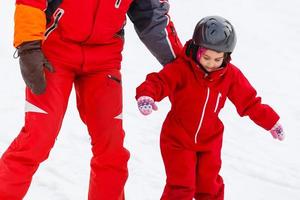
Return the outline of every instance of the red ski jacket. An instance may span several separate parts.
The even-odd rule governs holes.
[[[123,40],[124,33],[123,29],[126,23],[126,13],[134,25],[138,36],[151,52],[159,61],[163,65],[171,61],[180,53],[182,46],[178,38],[174,27],[168,15],[169,8],[169,4],[167,0],[162,1],[160,0],[16,0],[15,25],[14,46],[17,47],[24,42],[36,40],[44,40],[54,31],[59,34],[59,38],[64,41],[80,45],[105,46],[111,46]],[[113,52],[120,52],[124,45],[114,45],[118,46]]]
[[[248,116],[258,125],[267,130],[271,129],[279,119],[278,115],[270,106],[261,103],[261,98],[257,96],[257,92],[251,85],[241,71],[231,63],[217,71],[206,74],[191,58],[186,56],[184,49],[182,55],[173,62],[165,66],[160,72],[147,75],[146,81],[141,84],[137,89],[137,93],[136,98],[143,96],[151,96],[156,102],[161,100],[168,95],[172,104],[171,109],[166,119],[162,130],[168,130],[174,135],[180,138],[187,134],[194,144],[207,142],[222,134],[224,126],[218,116],[219,112],[223,107],[227,98],[234,104],[240,116]]]

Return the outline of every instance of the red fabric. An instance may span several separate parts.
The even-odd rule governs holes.
[[[43,11],[44,10],[47,8],[47,0],[16,0],[16,4],[29,6],[37,8]]]
[[[166,28],[166,30],[168,34],[168,38],[170,42],[175,55],[176,55],[176,57],[180,55],[181,52],[183,47],[181,42],[177,36],[177,33],[174,25],[172,21],[171,20],[169,15],[167,15],[169,19],[169,22]]]
[[[54,60],[50,60],[55,69],[55,73],[46,72],[47,86],[45,94],[39,95],[33,95],[28,88],[26,91],[26,100],[48,113],[26,112],[25,120],[25,124],[18,136],[3,155],[0,161],[0,200],[21,200],[24,196],[30,184],[33,175],[41,162],[47,158],[60,129],[73,83],[75,84],[78,108],[81,117],[87,126],[90,134],[93,154],[91,161],[89,200],[110,199],[124,199],[123,189],[128,175],[127,168],[127,161],[129,157],[129,153],[123,146],[124,132],[122,128],[122,120],[119,115],[122,113],[122,86],[116,79],[122,79],[118,69],[106,69],[102,70],[101,66],[71,66]],[[112,80],[111,76],[117,78]],[[74,55],[75,58],[81,55]],[[84,68],[84,72],[80,68]]]
[[[161,144],[161,151],[167,175],[166,185],[161,200],[190,200],[194,198],[197,200],[224,200],[224,187],[222,177],[218,174],[221,167],[220,152],[221,154],[220,148],[212,148],[208,150],[197,151],[179,146],[171,140],[166,141],[169,133],[163,132]]]
[[[261,98],[257,97],[257,93],[239,69],[230,63],[224,68],[214,72],[206,74],[199,68],[193,60],[185,55],[185,48],[181,56],[172,63],[165,66],[160,72],[149,74],[146,79],[137,89],[137,93],[136,98],[143,96],[151,96],[155,101],[159,101],[168,95],[172,104],[171,109],[166,118],[163,125],[161,135],[161,149],[167,176],[167,181],[165,190],[162,199],[176,199],[176,195],[183,196],[183,199],[190,199],[194,196],[197,199],[202,200],[206,199],[223,200],[223,183],[222,179],[218,174],[221,164],[220,154],[224,127],[218,116],[219,112],[223,107],[227,98],[231,100],[237,109],[238,113],[242,116],[249,116],[255,123],[268,130],[278,121],[279,117],[277,113],[269,106],[261,103]]]
[[[117,10],[115,7],[116,0],[109,0],[101,1],[95,0],[85,1],[77,0],[75,1],[63,1],[59,8],[64,10],[63,16],[59,22],[59,26],[61,37],[68,41],[79,42],[83,42],[86,44],[91,44],[95,45],[97,44],[106,45],[110,44],[114,42],[116,38],[116,33],[120,31],[124,25],[127,11],[132,1],[133,0],[122,0],[120,6]]]
[[[78,45],[78,43],[68,42],[70,41],[61,40],[61,36],[58,31],[54,31],[49,35],[48,39],[44,41],[43,46],[43,50],[47,58],[51,60],[56,60],[69,66],[77,66],[82,65],[83,67],[79,70],[86,71],[98,71],[100,66],[102,70],[114,68],[119,70],[121,67],[122,53],[124,41],[120,39],[116,39],[115,42],[108,45]]]

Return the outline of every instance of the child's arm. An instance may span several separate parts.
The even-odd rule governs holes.
[[[229,91],[228,98],[232,101],[236,108],[240,116],[249,116],[251,120],[255,122],[258,125],[271,132],[274,138],[282,140],[284,138],[282,128],[280,124],[281,129],[276,128],[275,124],[277,124],[280,117],[270,106],[261,102],[261,97],[258,97],[256,91],[246,78],[241,71],[236,68],[234,71],[233,81]]]
[[[147,75],[146,79],[136,90],[136,97],[138,104],[139,109],[142,114],[146,115],[150,114],[153,110],[157,110],[157,105],[156,107],[155,101],[160,101],[165,97],[170,95],[172,91],[175,91],[177,86],[181,81],[181,74],[179,68],[176,64],[173,63],[166,65],[160,72],[156,73],[151,73]]]

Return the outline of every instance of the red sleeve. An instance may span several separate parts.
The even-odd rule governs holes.
[[[258,125],[262,127],[267,130],[271,129],[279,119],[279,115],[268,105],[261,102],[261,97],[257,96],[257,92],[256,91],[246,78],[241,71],[234,67],[234,75],[232,78],[232,84],[229,91],[228,98],[232,101],[236,108],[240,116],[249,116],[251,120],[255,122]]]
[[[147,75],[146,79],[136,90],[136,99],[137,99],[141,96],[148,96],[152,97],[155,101],[160,101],[165,97],[170,95],[172,91],[176,90],[176,87],[181,83],[182,79],[181,74],[179,68],[175,63],[173,63],[166,65],[160,72],[156,73],[151,73]]]

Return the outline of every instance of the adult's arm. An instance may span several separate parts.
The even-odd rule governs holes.
[[[47,5],[47,1],[45,0],[16,0],[16,4],[14,20],[15,21],[14,36],[14,46],[17,47],[21,44],[25,42],[39,40],[43,40],[44,38],[44,33],[46,29],[46,16],[44,10],[46,9]]]
[[[164,65],[174,60],[181,51],[182,45],[177,35],[176,31],[168,13],[169,9],[169,4],[167,0],[135,0],[130,7],[128,14],[129,18],[134,24],[135,29],[138,35],[141,40],[162,65]]]

